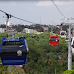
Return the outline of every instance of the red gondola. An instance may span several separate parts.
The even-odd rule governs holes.
[[[59,36],[57,35],[50,35],[49,41],[50,45],[58,45],[59,43]]]

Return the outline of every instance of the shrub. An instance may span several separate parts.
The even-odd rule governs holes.
[[[74,70],[67,70],[62,74],[74,74]]]

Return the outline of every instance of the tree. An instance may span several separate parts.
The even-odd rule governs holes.
[[[21,28],[19,24],[16,29],[19,33],[20,32],[23,30],[22,27]]]

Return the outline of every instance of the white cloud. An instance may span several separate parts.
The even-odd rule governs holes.
[[[29,10],[34,10],[34,8],[32,7],[30,7]]]
[[[40,1],[35,5],[38,6],[48,6],[55,5],[51,2],[53,1]],[[66,4],[74,3],[74,1],[55,1],[53,2],[57,5],[61,5]]]
[[[10,4],[15,5],[16,5],[17,2],[15,1],[10,1]]]
[[[38,6],[47,6],[52,5],[52,2],[48,1],[40,1],[35,5]]]

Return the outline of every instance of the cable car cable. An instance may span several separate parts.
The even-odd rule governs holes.
[[[55,5],[57,9],[61,14],[64,18],[66,18],[63,14],[59,9],[56,4],[55,4],[53,0],[51,0],[54,5]]]
[[[12,15],[10,16],[20,20],[25,21],[30,23],[37,24],[32,22],[19,18]]]
[[[9,18],[9,16],[11,17],[10,18],[13,17],[20,20],[25,21],[31,23],[36,24],[36,23],[25,20],[14,16],[5,12],[1,10],[0,11],[6,14],[7,15],[9,15],[8,18]]]
[[[6,14],[7,13],[1,10],[0,11]]]

